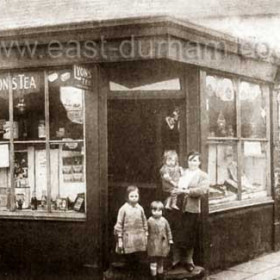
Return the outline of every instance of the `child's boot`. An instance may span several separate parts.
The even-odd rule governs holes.
[[[177,197],[175,198],[176,197],[172,198],[171,208],[176,210],[180,210],[177,205]]]
[[[165,209],[172,210],[171,203],[171,199],[169,196],[166,200]]]
[[[174,205],[172,205],[172,209],[179,210],[180,210],[176,204]]]
[[[163,280],[164,278],[163,271],[164,273],[163,264],[163,260],[160,260],[157,264],[157,280]]]
[[[156,279],[157,273],[157,263],[150,263],[150,267],[151,279]]]

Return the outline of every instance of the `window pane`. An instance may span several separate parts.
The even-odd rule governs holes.
[[[21,210],[30,209],[38,211],[47,211],[47,187],[46,150],[44,144],[15,144],[14,169],[14,181],[16,201],[16,209]]]
[[[9,161],[9,145],[7,144],[1,144],[0,147],[0,155],[1,153],[0,162],[0,210],[4,210],[10,207],[8,202],[10,190],[9,167],[10,166]]]
[[[236,120],[235,91],[233,83],[231,79],[213,76],[206,76],[206,109],[208,114],[209,122],[209,136],[214,137],[236,137]]]
[[[262,196],[266,195],[267,183],[268,166],[267,147],[267,143],[258,142],[246,141],[242,143],[243,161],[242,187],[242,198],[248,198],[258,196]]]
[[[81,205],[76,206],[77,200],[79,197],[84,199],[86,190],[85,177],[85,168],[84,151],[84,147],[82,143],[74,142],[69,143],[61,144],[52,144],[50,157],[51,157],[51,187],[52,185],[51,193],[52,209],[56,211],[75,211],[84,212],[85,208],[84,202],[81,201]]]
[[[241,82],[240,87],[240,92],[241,114],[241,133],[242,137],[261,138],[266,138],[266,118],[268,102],[268,96],[264,96],[262,91],[260,85],[246,82]]]
[[[9,125],[9,101],[8,82],[8,76],[6,75],[0,75],[0,141],[6,140],[6,142],[9,138],[9,133],[8,129]]]
[[[50,140],[66,138],[69,139],[83,139],[84,110],[84,90],[78,88],[73,86],[74,82],[72,77],[73,73],[72,70],[66,70],[49,74],[49,100],[50,122]]]
[[[41,125],[45,123],[45,109],[43,79],[43,74],[39,72],[25,72],[27,73],[13,74],[12,76],[13,94],[14,116],[14,140],[30,140],[42,138],[45,138],[45,132],[40,129]]]
[[[209,194],[210,204],[220,203],[235,200],[237,199],[238,188],[237,165],[237,149],[235,144],[224,144],[213,143],[209,144],[208,157],[208,172],[210,179],[210,190]]]

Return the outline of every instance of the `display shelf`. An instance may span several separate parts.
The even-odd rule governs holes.
[[[14,140],[13,143],[16,144],[40,144],[44,143],[42,144],[46,143],[46,140]]]
[[[57,144],[72,143],[82,143],[85,141],[82,139],[63,139],[59,140],[49,140],[49,143],[53,144],[53,143]]]
[[[212,214],[216,213],[229,211],[241,208],[250,207],[267,204],[271,204],[275,202],[271,196],[264,196],[262,197],[256,197],[249,199],[245,199],[241,201],[240,200],[228,201],[221,201],[218,205],[217,203],[215,204],[209,205],[209,213]]]
[[[236,137],[207,137],[208,142],[214,143],[212,142],[215,141],[213,142],[217,141],[219,142],[226,141],[236,141],[239,139]]]
[[[266,138],[243,138],[242,136],[241,141],[247,141],[262,142],[266,142],[270,141]]]
[[[51,212],[47,212],[47,210],[39,210],[33,211],[29,209],[18,210],[12,211],[1,209],[0,214],[0,219],[18,219],[23,220],[21,219],[28,220],[53,220],[58,221],[56,220],[65,221],[86,221],[86,214],[84,213],[77,212],[73,210],[63,211],[58,211],[54,210]]]

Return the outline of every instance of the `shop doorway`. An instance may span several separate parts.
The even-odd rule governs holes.
[[[161,199],[161,182],[159,174],[159,170],[162,164],[162,156],[164,151],[169,149],[176,150],[178,154],[183,155],[185,139],[184,118],[180,117],[185,115],[184,106],[184,99],[169,99],[108,99],[108,207],[108,242],[109,256],[113,255],[115,244],[113,234],[113,228],[116,221],[118,210],[125,201],[125,195],[126,187],[130,185],[135,185],[139,187],[140,191],[140,203],[144,208],[147,217],[150,216],[149,206],[152,201]]]

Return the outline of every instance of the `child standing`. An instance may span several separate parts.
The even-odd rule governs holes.
[[[148,233],[147,220],[142,206],[138,204],[139,198],[139,189],[135,186],[129,186],[126,191],[127,195],[127,202],[119,209],[118,214],[117,221],[114,227],[114,232],[117,237],[117,244],[116,249],[117,253],[127,255],[127,262],[133,262],[137,257],[137,253],[146,251],[147,247],[147,239]]]
[[[177,193],[172,194],[172,191],[176,188],[178,188],[179,179],[183,172],[183,169],[179,166],[178,161],[178,155],[176,151],[172,150],[169,150],[164,152],[163,161],[164,163],[160,170],[160,172],[162,180],[163,187],[163,191],[171,193],[171,194],[166,200],[165,208],[170,209],[174,209],[179,210],[178,206],[177,205]]]
[[[160,277],[163,273],[163,261],[165,257],[169,254],[170,248],[170,244],[173,244],[172,236],[169,224],[167,220],[162,216],[162,212],[164,207],[162,202],[158,201],[153,201],[151,204],[151,208],[152,216],[148,220],[148,226],[149,232],[147,252],[149,257],[151,258],[150,266],[151,276],[156,277],[157,273]]]

